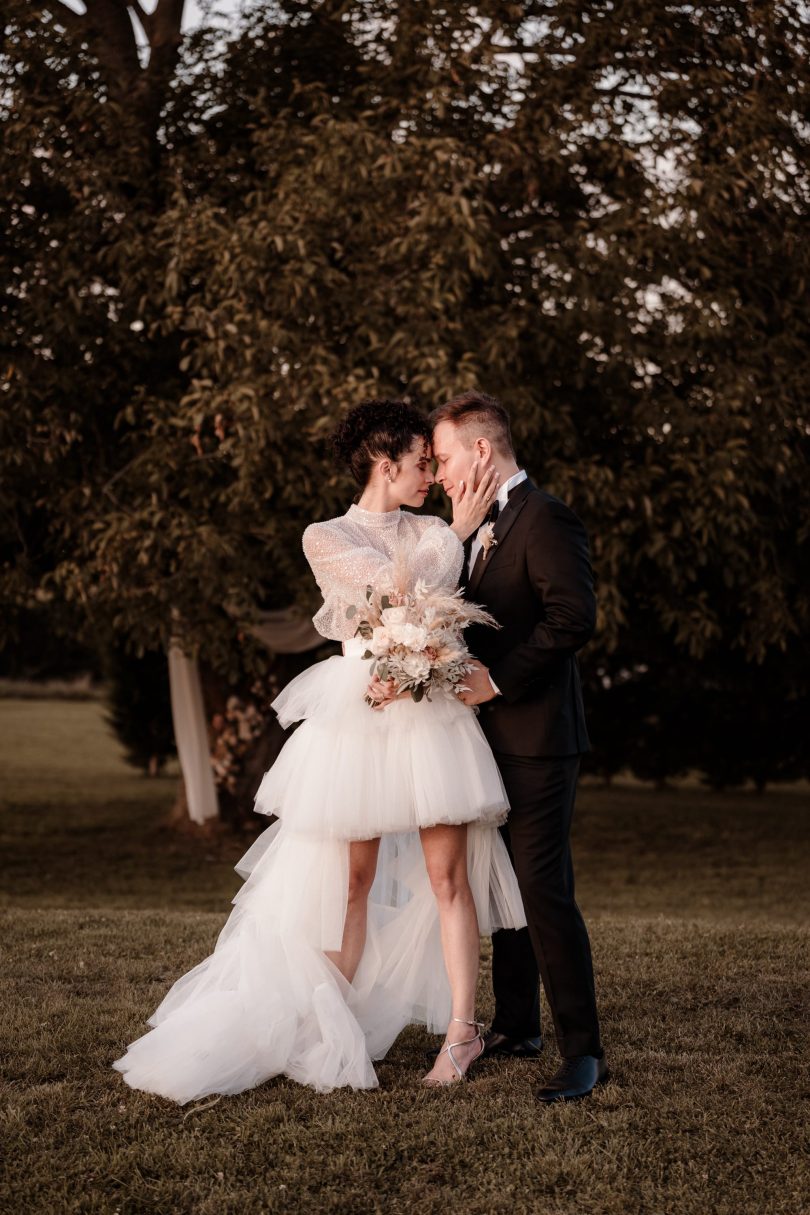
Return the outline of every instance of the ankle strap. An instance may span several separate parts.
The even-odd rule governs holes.
[[[467,1020],[455,1017],[451,1017],[450,1020],[464,1024],[468,1026],[480,1029],[484,1028],[485,1023],[474,1020]]]

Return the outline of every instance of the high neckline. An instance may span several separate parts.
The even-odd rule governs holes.
[[[396,524],[401,516],[401,512],[399,508],[386,512],[379,512],[369,511],[353,503],[347,512],[347,517],[351,518],[356,522],[368,527],[383,528]]]

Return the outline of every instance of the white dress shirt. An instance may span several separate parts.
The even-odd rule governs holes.
[[[504,510],[507,504],[510,490],[527,479],[527,470],[520,470],[510,478],[500,487],[497,496],[497,500],[499,507],[499,512]],[[468,570],[471,574],[482,546],[480,538],[481,532],[486,524],[482,524],[475,536],[470,551],[468,566]]]
[[[527,479],[527,471],[519,470],[501,486],[497,495],[497,500],[499,507],[499,514],[506,507],[510,490]],[[468,566],[469,575],[471,574],[483,544],[480,539],[481,531],[486,524],[482,524],[477,533],[470,550]],[[496,695],[500,695],[500,691],[490,675],[489,680]]]

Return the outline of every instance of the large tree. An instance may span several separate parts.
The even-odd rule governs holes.
[[[3,369],[0,421],[0,541],[3,547],[2,590],[5,606],[0,641],[12,638],[17,609],[52,598],[58,585],[62,610],[53,617],[74,629],[108,623],[92,618],[92,605],[69,582],[75,556],[67,523],[76,497],[111,501],[106,487],[119,469],[128,431],[125,414],[135,388],[153,375],[158,380],[177,365],[175,341],[145,342],[141,314],[149,298],[137,294],[138,280],[156,270],[150,254],[150,230],[166,204],[169,173],[158,131],[179,53],[183,0],[160,0],[151,14],[119,0],[89,0],[84,15],[57,0],[43,6],[13,0],[5,7],[0,110],[3,131],[0,266]],[[134,20],[142,26],[141,50]]]
[[[157,166],[148,190],[134,189],[125,95],[104,85],[91,44],[50,23],[12,35],[22,45],[3,169],[21,183],[5,218],[36,270],[20,270],[11,306],[15,319],[2,458],[11,469],[8,540],[23,532],[28,556],[6,564],[6,586],[20,597],[52,592],[151,647],[177,629],[225,669],[246,660],[236,625],[259,606],[313,599],[298,543],[304,522],[344,509],[350,488],[321,441],[341,411],[367,394],[408,394],[428,405],[475,383],[501,396],[513,411],[520,450],[534,475],[574,504],[591,530],[600,592],[600,631],[589,657],[590,679],[604,690],[700,661],[718,671],[735,651],[751,663],[789,655],[795,695],[806,692],[808,601],[799,573],[807,565],[808,491],[803,373],[808,246],[798,238],[807,212],[807,20],[798,6],[784,3],[448,3],[371,3],[256,3],[232,32],[203,29],[183,47],[150,152]],[[32,186],[43,174],[68,194],[62,209],[44,204]]]

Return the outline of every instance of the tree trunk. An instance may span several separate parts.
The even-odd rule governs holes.
[[[51,12],[71,33],[87,40],[97,58],[105,78],[110,97],[129,114],[141,136],[144,155],[153,169],[159,160],[158,130],[162,109],[178,62],[182,36],[181,31],[185,0],[159,0],[152,14],[145,12],[139,0],[85,0],[86,12],[80,15],[60,0],[49,0],[40,10]],[[133,18],[141,25],[149,46],[148,63],[141,66]],[[145,177],[136,173],[133,180],[143,182]]]

